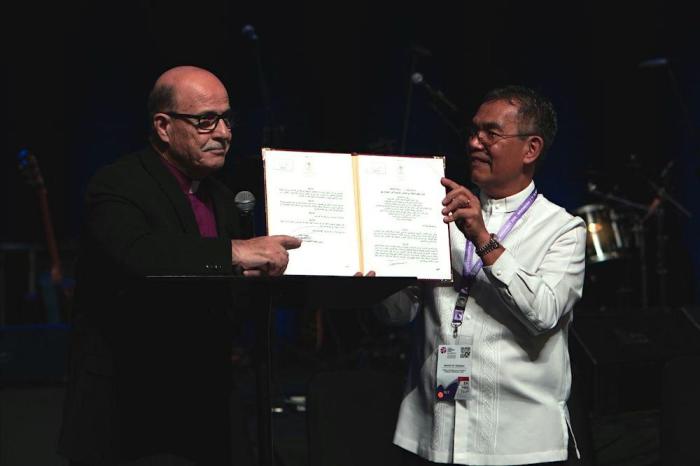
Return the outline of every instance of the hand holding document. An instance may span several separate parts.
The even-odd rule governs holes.
[[[444,157],[418,157],[282,151],[263,149],[268,234],[287,234],[303,240],[301,248],[289,251],[290,260],[285,275],[325,275],[352,276],[358,271],[364,274],[372,270],[379,276],[414,277],[433,280],[451,280],[450,256],[448,227],[443,223],[441,211],[445,190],[439,181],[444,175]]]

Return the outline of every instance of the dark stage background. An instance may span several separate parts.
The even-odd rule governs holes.
[[[561,129],[551,153],[536,179],[543,193],[570,210],[601,200],[587,193],[587,183],[642,204],[650,204],[655,195],[646,178],[659,184],[659,175],[669,163],[668,192],[690,211],[697,212],[700,159],[697,110],[700,64],[695,50],[698,39],[697,16],[684,7],[656,2],[631,6],[599,3],[525,3],[519,2],[440,4],[413,8],[349,3],[316,5],[275,2],[241,6],[236,2],[212,1],[195,8],[190,3],[144,2],[45,6],[38,11],[29,4],[19,5],[20,13],[3,15],[3,147],[0,209],[3,219],[0,240],[43,242],[35,198],[16,172],[16,154],[22,147],[35,151],[45,175],[57,237],[64,242],[79,236],[82,198],[87,181],[96,169],[143,145],[147,128],[145,101],[152,82],[164,69],[181,63],[210,68],[226,82],[240,119],[223,176],[235,190],[246,187],[260,195],[258,160],[264,142],[284,149],[400,153],[403,143],[403,125],[410,102],[405,153],[447,155],[449,175],[464,182],[466,166],[462,142],[432,107],[424,88],[415,85],[408,94],[411,66],[459,108],[455,121],[471,116],[484,92],[501,84],[522,83],[537,88],[552,98],[559,111]],[[689,221],[669,204],[665,228],[670,236],[671,299],[677,304],[697,301],[696,279],[700,263],[697,241],[700,228],[697,218]],[[265,111],[255,50],[259,53],[269,96],[269,112]],[[259,41],[251,42],[240,33],[244,24],[254,25]],[[652,218],[648,223],[650,268],[656,229]],[[668,65],[648,64],[649,59],[665,58]]]
[[[326,2],[317,4],[290,2],[212,2],[76,2],[41,6],[26,1],[0,19],[2,109],[0,175],[0,241],[3,245],[4,324],[42,324],[42,317],[28,318],[21,305],[30,290],[24,248],[45,243],[36,198],[17,170],[16,155],[23,147],[35,152],[44,174],[56,233],[69,276],[80,229],[82,199],[89,177],[102,166],[143,145],[147,130],[146,97],[157,76],[172,65],[189,64],[209,68],[226,83],[239,120],[225,168],[219,175],[235,192],[248,188],[261,200],[260,151],[262,146],[306,150],[447,155],[449,177],[467,183],[463,140],[445,121],[445,117],[458,126],[472,115],[486,90],[512,82],[532,86],[550,97],[558,110],[560,130],[550,154],[535,179],[542,193],[571,212],[585,205],[603,203],[626,215],[633,211],[589,192],[590,187],[649,207],[661,189],[694,215],[689,219],[669,201],[663,202],[669,295],[664,303],[659,295],[657,210],[646,223],[649,306],[695,309],[699,299],[700,247],[700,132],[700,72],[698,16],[681,3],[661,2],[618,4],[614,2],[433,2],[411,6],[407,3]],[[642,304],[638,248],[631,247],[622,260],[591,264],[580,315],[611,315],[618,310],[633,311],[618,322],[628,322]],[[454,113],[409,80],[415,71],[459,109]],[[240,32],[245,25],[254,25],[257,42]],[[631,226],[623,223],[625,236],[632,238]],[[294,339],[293,329],[279,339]],[[37,272],[47,265],[40,257]]]

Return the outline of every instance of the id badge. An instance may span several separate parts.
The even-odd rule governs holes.
[[[438,401],[467,400],[470,391],[471,373],[471,354],[472,346],[471,341],[458,342],[448,344],[439,344],[437,350],[436,397]]]

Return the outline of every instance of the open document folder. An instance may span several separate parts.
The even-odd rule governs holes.
[[[285,275],[323,275],[350,276],[358,272],[374,271],[380,276],[413,277],[429,280],[452,280],[448,227],[443,221],[441,200],[445,197],[445,189],[439,182],[445,171],[445,157],[424,157],[302,152],[263,149],[267,225],[268,235],[285,234],[299,237],[303,242],[301,248],[289,251],[290,259]]]

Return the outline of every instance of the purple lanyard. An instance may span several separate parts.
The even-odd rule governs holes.
[[[475,248],[474,244],[467,239],[464,262],[463,275],[461,282],[461,287],[453,313],[452,324],[454,331],[454,335],[456,338],[458,327],[462,324],[470,287],[473,281],[483,266],[481,258],[472,264]],[[537,198],[537,190],[535,188],[501,227],[496,235],[499,241],[503,241],[511,231],[517,222],[521,219]]]

